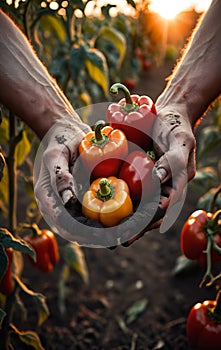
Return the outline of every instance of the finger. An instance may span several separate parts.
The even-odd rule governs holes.
[[[191,177],[195,170],[194,161],[195,140],[192,134],[190,135],[186,135],[186,132],[180,131],[170,135],[169,140],[169,150],[162,156],[160,158],[156,163],[154,169],[155,174],[159,177],[162,184],[167,181],[171,178],[176,176],[182,171],[186,170],[188,173],[188,180],[190,176]]]
[[[44,217],[49,224],[50,222],[52,226],[54,222],[55,222],[57,217],[59,216],[61,212],[61,207],[60,209],[58,198],[52,188],[48,171],[42,162],[42,165],[40,169],[39,175],[37,179],[35,177],[34,182],[34,191],[37,201],[39,209]]]
[[[70,208],[65,208],[58,193],[53,190],[47,168],[42,164],[39,174],[34,187],[36,197],[39,209],[48,225],[60,235],[67,240],[76,242],[80,245],[89,246],[107,246],[116,244],[116,239],[113,241],[113,234],[111,238],[102,229],[102,225],[98,222],[89,219],[83,216],[81,211],[81,207],[79,203],[77,203]]]

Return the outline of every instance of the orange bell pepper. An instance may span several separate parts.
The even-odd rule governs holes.
[[[128,186],[125,181],[117,178],[113,176],[106,178],[99,178],[92,182],[89,190],[84,194],[82,204],[82,211],[84,216],[93,220],[98,221],[102,223],[104,227],[111,227],[116,225],[124,218],[129,215],[133,213],[133,206],[132,201],[129,194],[129,190]]]
[[[122,131],[118,129],[114,129],[109,126],[105,126],[105,121],[98,121],[95,125],[95,131],[92,131],[86,134],[84,138],[79,145],[79,153],[82,161],[86,169],[90,174],[93,178],[113,176],[111,175],[117,175],[119,170],[123,159],[127,156],[128,152],[128,143],[125,135]]]

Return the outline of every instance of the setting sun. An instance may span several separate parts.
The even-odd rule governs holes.
[[[162,0],[155,0],[151,2],[150,8],[152,11],[157,13],[162,17],[169,20],[175,18],[179,13],[185,9],[186,9],[186,7],[185,3],[180,1],[174,0],[166,0],[168,1]]]
[[[200,2],[198,1],[186,1],[170,0],[164,1],[166,0],[152,0],[150,6],[150,10],[157,13],[162,17],[168,20],[174,19],[179,13],[191,7],[196,7],[196,10],[199,5],[199,10],[204,10],[209,6],[210,0],[204,1],[206,0]]]

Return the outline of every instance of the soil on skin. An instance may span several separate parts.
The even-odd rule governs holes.
[[[29,310],[33,310],[31,328],[37,331],[45,350],[169,350],[190,350],[186,335],[186,323],[189,310],[196,302],[214,298],[215,294],[214,288],[198,287],[204,273],[203,269],[197,268],[188,273],[178,276],[174,276],[173,271],[177,257],[181,255],[179,241],[181,228],[189,214],[196,209],[197,194],[192,192],[187,194],[183,209],[172,228],[166,234],[160,234],[157,229],[148,233],[128,248],[119,247],[114,250],[104,249],[83,249],[88,267],[90,280],[87,286],[78,275],[74,273],[70,276],[69,284],[70,292],[66,300],[66,313],[61,315],[58,308],[58,286],[59,278],[62,272],[63,258],[51,274],[42,274],[27,265],[25,269],[25,281],[29,286],[45,295],[50,312],[50,316],[40,328],[36,327],[36,311],[35,307],[28,298],[25,303]],[[161,67],[155,67],[142,75],[142,80],[136,89],[136,93],[148,94],[154,101],[165,86],[165,78],[171,73],[172,63],[168,62]],[[127,311],[135,302],[146,300],[146,307],[130,324],[126,323],[128,316]],[[65,242],[62,238],[58,238],[61,249]],[[24,328],[30,329],[30,323],[24,324]]]

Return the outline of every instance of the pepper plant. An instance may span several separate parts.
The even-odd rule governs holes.
[[[100,7],[95,3],[95,8],[89,11],[91,0],[47,1],[25,0],[27,1],[19,1],[15,8],[15,0],[10,6],[6,1],[2,1],[2,8],[11,15],[13,19],[17,22],[31,42],[40,57],[75,107],[80,108],[101,101],[108,100],[109,96],[108,91],[109,85],[118,80],[123,81],[129,76],[137,81],[142,67],[135,51],[138,46],[146,46],[141,43],[148,39],[142,35],[142,29],[136,16],[127,16],[121,13],[116,16],[111,16],[111,11],[117,5],[108,4]],[[136,5],[133,0],[127,0],[128,5],[135,11]],[[93,11],[98,11],[100,15],[92,16]]]
[[[36,304],[38,315],[37,327],[47,320],[49,313],[45,296],[41,293],[32,290],[28,285],[31,281],[25,284],[23,278],[23,267],[39,269],[39,273],[52,273],[55,265],[59,263],[60,249],[55,234],[47,228],[39,229],[45,224],[37,207],[33,191],[32,179],[33,163],[33,156],[39,141],[34,136],[31,130],[22,123],[17,117],[2,106],[2,123],[0,127],[1,148],[0,161],[0,210],[1,218],[0,237],[0,350],[9,350],[13,347],[20,348],[25,344],[37,350],[44,349],[37,334],[34,330],[26,331],[20,330],[16,323],[15,314],[28,315],[30,310],[26,310],[22,296],[30,297]],[[66,278],[73,270],[81,275],[84,281],[88,283],[88,275],[86,262],[79,246],[73,243],[68,243],[62,247],[62,252],[65,256],[65,262],[63,267],[59,284],[57,288],[60,311],[65,312],[65,298],[68,291]],[[18,202],[25,210],[19,211]],[[31,266],[26,265],[26,261],[31,262]]]
[[[216,300],[208,300],[198,303],[191,308],[187,318],[187,337],[191,345],[198,350],[211,349],[217,350],[220,348],[221,334],[221,270],[219,273],[219,264],[221,260],[221,164],[217,157],[220,153],[221,141],[221,104],[218,100],[213,107],[208,113],[208,119],[202,122],[197,132],[196,136],[198,140],[197,157],[197,170],[196,175],[189,185],[190,189],[198,192],[199,196],[197,204],[197,208],[187,219],[182,227],[180,241],[183,256],[179,257],[175,272],[179,273],[193,265],[192,262],[196,263],[203,271],[203,276],[199,286],[214,287],[217,292]],[[213,270],[216,270],[215,276]]]

